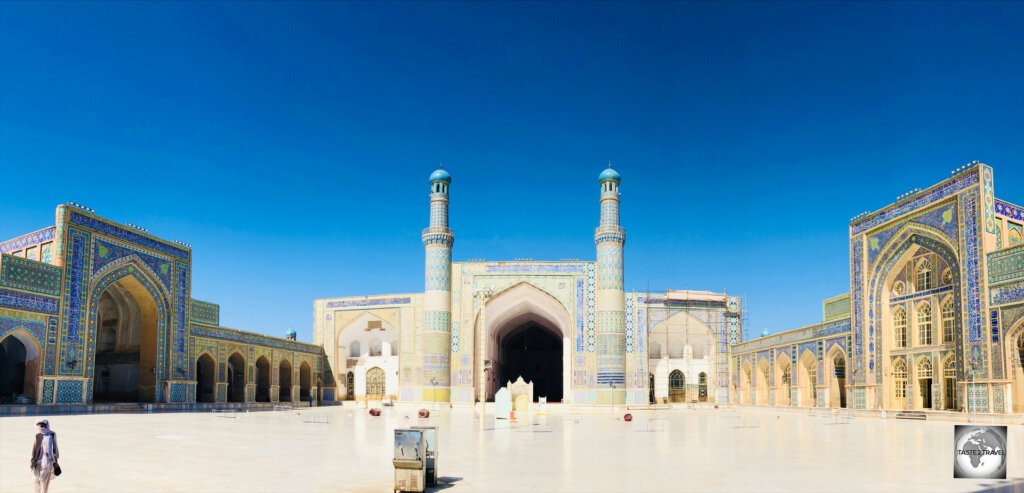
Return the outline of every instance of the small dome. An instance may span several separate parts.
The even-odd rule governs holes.
[[[617,182],[621,182],[621,177],[619,173],[613,169],[609,167],[600,173],[599,178],[599,183],[608,180],[613,180]]]
[[[286,335],[291,336],[296,336],[297,334],[297,332],[293,329],[289,329],[286,333]]]
[[[769,335],[770,334],[768,329],[766,328],[762,330],[761,336],[764,337],[765,337]]]
[[[450,174],[446,171],[442,169],[438,169],[433,172],[430,176],[429,180],[431,183],[439,181],[442,181],[450,184],[451,180]]]

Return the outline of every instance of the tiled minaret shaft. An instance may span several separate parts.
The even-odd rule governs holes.
[[[625,298],[623,288],[623,248],[625,240],[625,231],[619,224],[619,193],[620,175],[609,167],[600,174],[599,179],[601,190],[601,211],[599,227],[594,231],[597,254],[596,265],[596,286],[595,327],[597,347],[597,404],[625,404]]]
[[[423,230],[422,237],[426,252],[425,269],[425,290],[423,304],[423,377],[421,383],[423,400],[446,402],[450,401],[451,307],[451,287],[453,232],[448,226],[448,215],[450,175],[441,168],[430,174],[430,226]]]

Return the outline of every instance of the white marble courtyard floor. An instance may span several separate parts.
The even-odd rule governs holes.
[[[371,418],[362,408],[323,407],[305,411],[239,413],[235,419],[208,413],[122,414],[53,416],[50,422],[58,437],[64,474],[51,483],[51,492],[187,491],[192,492],[247,491],[289,492],[298,491],[387,492],[391,487],[392,429],[420,424],[440,425],[440,475],[454,483],[441,491],[472,492],[782,491],[970,491],[1009,483],[1024,484],[1024,425],[1009,426],[1009,481],[952,479],[952,423],[856,418],[849,424],[827,424],[830,419],[768,410],[676,410],[657,413],[663,420],[648,421],[652,413],[639,411],[631,424],[621,420],[621,413],[535,414],[511,423],[490,421],[482,433],[472,410],[434,411],[430,419],[416,419],[414,408],[385,408],[385,416]],[[36,417],[0,417],[0,492],[32,491],[28,462]],[[328,424],[304,422],[310,412],[328,417]],[[736,428],[740,422],[751,426],[756,420],[758,428]]]

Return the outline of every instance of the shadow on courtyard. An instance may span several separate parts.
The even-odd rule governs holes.
[[[428,489],[428,491],[439,491],[447,489],[453,487],[457,482],[462,480],[464,478],[458,477],[453,477],[447,476],[438,478],[438,485],[434,487]]]

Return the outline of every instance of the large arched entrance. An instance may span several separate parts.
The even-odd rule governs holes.
[[[227,398],[228,402],[245,402],[246,377],[245,379],[246,369],[244,358],[237,352],[231,355],[228,359],[228,379]]]
[[[492,363],[493,380],[487,382],[486,391],[487,398],[491,399],[498,388],[521,377],[534,385],[534,400],[545,397],[548,402],[561,402],[565,400],[570,375],[569,340],[571,321],[568,313],[561,303],[549,294],[527,283],[520,283],[494,296],[486,305],[484,316],[486,325],[483,329],[487,335],[483,340],[487,357]],[[477,385],[481,384],[482,361],[477,363]]]
[[[39,372],[40,352],[36,342],[26,331],[18,330],[4,337],[0,342],[0,404],[11,404],[18,403],[18,399],[21,395],[28,399],[28,403],[35,403],[36,395],[35,389]]]
[[[215,382],[216,380],[216,367],[213,358],[207,353],[203,353],[198,359],[196,363],[196,374],[197,384],[196,393],[197,401],[211,403],[216,402]]]
[[[93,372],[93,401],[120,402],[156,402],[158,379],[158,335],[160,328],[160,312],[155,294],[140,282],[140,269],[132,268],[127,275],[106,286],[94,300],[95,324],[97,341]]]
[[[715,333],[707,323],[697,318],[687,311],[679,311],[651,327],[648,336],[648,366],[655,375],[654,398],[662,402],[677,400],[682,396],[682,400],[694,400],[694,395],[681,389],[676,389],[676,397],[672,396],[671,379],[672,371],[678,369],[684,373],[686,383],[692,389],[695,383],[694,375],[701,373],[714,374],[718,355]]]
[[[917,348],[928,348],[937,344],[962,340],[962,319],[959,260],[953,247],[955,242],[943,234],[910,222],[890,238],[871,262],[868,290],[875,302],[866,308],[871,317],[867,322],[877,328],[873,338],[864,342],[866,348],[872,341],[881,351],[880,358],[869,372],[880,372],[882,385],[874,391],[880,392],[881,407],[889,409],[935,408],[932,387],[924,388],[920,384],[934,385],[934,367],[919,368],[913,354]],[[919,370],[933,375],[926,378],[917,378]],[[960,359],[953,364],[954,371],[962,366]]]
[[[266,356],[261,356],[257,359],[256,366],[256,379],[257,383],[255,400],[258,402],[270,402],[270,363]]]

